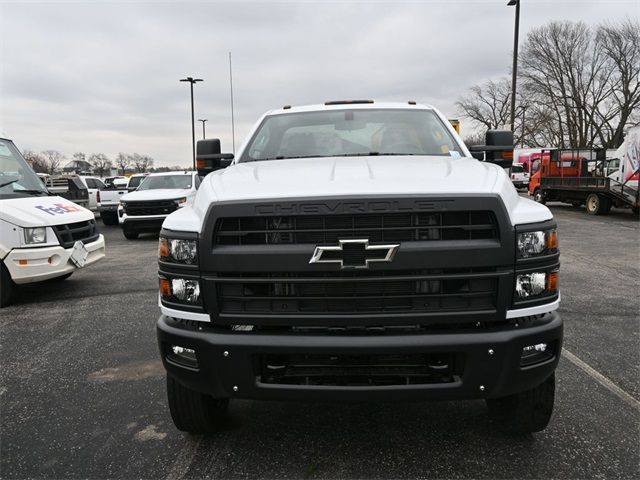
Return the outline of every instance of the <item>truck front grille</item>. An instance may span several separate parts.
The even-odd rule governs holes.
[[[358,214],[323,215],[228,217],[218,219],[214,235],[214,245],[247,245],[336,243],[339,239],[358,238],[368,238],[370,242],[394,242],[493,239],[498,237],[498,228],[494,213],[490,211],[448,211],[444,212],[422,213]]]
[[[63,225],[56,225],[52,227],[57,237],[59,242],[63,248],[72,248],[76,241],[81,241],[86,244],[98,239],[99,235],[95,220],[86,221]]]
[[[130,201],[125,203],[124,211],[127,215],[136,216],[163,215],[167,215],[178,209],[177,204],[175,200],[160,200],[158,201]]]
[[[363,274],[342,272],[329,273],[283,274],[256,274],[224,275],[216,279],[219,309],[221,314],[341,314],[479,311],[496,309],[497,278],[495,269],[449,269],[445,270],[425,270],[406,272],[367,272]]]
[[[317,386],[378,386],[447,383],[458,381],[462,375],[463,365],[462,355],[449,353],[437,354],[389,354],[367,355],[330,354],[320,355],[299,354],[283,355],[271,354],[259,356],[260,373],[260,383]]]

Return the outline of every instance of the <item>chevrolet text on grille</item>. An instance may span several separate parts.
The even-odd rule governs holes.
[[[452,201],[448,200],[431,201],[420,200],[410,201],[403,201],[344,202],[328,203],[284,203],[264,204],[256,205],[254,211],[256,215],[289,214],[356,213],[365,213],[369,212],[374,213],[404,211],[422,211],[445,210],[451,205]]]

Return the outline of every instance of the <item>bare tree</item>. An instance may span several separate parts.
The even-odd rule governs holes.
[[[640,26],[636,20],[629,19],[616,24],[603,24],[593,30],[581,22],[551,22],[528,33],[520,54],[519,85],[514,136],[517,142],[527,146],[539,146],[585,148],[597,145],[611,149],[620,145],[626,127],[638,119],[638,107],[640,103]],[[475,126],[485,129],[499,128],[508,122],[510,97],[509,79],[503,78],[472,87],[457,103],[461,114],[471,119]]]
[[[97,154],[91,154],[89,158],[89,162],[92,166],[94,173],[102,177],[106,176],[107,173],[109,173],[112,166],[112,163],[105,154],[99,153]]]
[[[131,163],[135,167],[136,172],[141,173],[147,172],[148,169],[153,166],[153,160],[151,157],[135,153],[130,155]]]
[[[613,148],[617,147],[622,143],[625,128],[630,124],[636,123],[638,119],[635,115],[640,104],[640,22],[628,18],[618,24],[604,23],[598,27],[595,40],[597,48],[602,51],[606,58],[605,64],[610,73],[610,83],[611,95],[608,107],[604,112],[599,110],[598,134],[601,144],[606,147]]]
[[[87,161],[86,156],[83,152],[77,152],[72,155],[73,160],[78,162],[82,162]]]
[[[29,150],[25,150],[22,155],[36,173],[47,173],[48,169],[43,156],[33,151]]]
[[[509,123],[510,119],[511,86],[510,80],[506,77],[502,77],[496,81],[490,80],[482,85],[476,85],[471,87],[468,94],[464,95],[456,104],[461,114],[470,118],[476,125],[485,129],[498,129]]]
[[[116,157],[115,161],[115,165],[122,171],[122,175],[125,175],[126,171],[126,169],[130,167],[131,163],[131,159],[130,156],[121,152]]]
[[[58,169],[61,163],[65,158],[59,151],[53,150],[46,150],[41,152],[45,167],[45,173],[54,174]]]

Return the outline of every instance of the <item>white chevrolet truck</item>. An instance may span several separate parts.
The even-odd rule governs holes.
[[[174,211],[192,204],[200,183],[200,178],[196,172],[191,171],[175,172],[169,172],[150,174],[141,181],[134,191],[121,196],[117,212],[119,222],[122,228],[124,236],[128,239],[137,239],[140,233],[158,233],[165,218]]]
[[[162,360],[166,369],[169,410],[178,429],[192,432],[215,431],[230,399],[366,401],[484,399],[497,426],[513,432],[535,432],[546,428],[554,408],[555,372],[561,353],[563,326],[557,311],[560,299],[558,287],[559,256],[556,223],[548,208],[519,196],[503,168],[510,166],[513,153],[512,132],[488,132],[486,145],[469,151],[446,119],[434,108],[420,104],[350,101],[303,107],[287,107],[269,112],[259,120],[235,156],[221,153],[219,139],[198,141],[197,162],[199,173],[207,174],[192,205],[174,212],[164,221],[159,242],[159,298],[161,314],[156,328]]]
[[[13,143],[7,139],[0,138],[0,306],[4,307],[9,304],[18,285],[55,279],[65,280],[77,269],[93,264],[105,256],[105,244],[103,236],[98,232],[92,212],[60,196],[51,196],[37,176],[29,166]]]

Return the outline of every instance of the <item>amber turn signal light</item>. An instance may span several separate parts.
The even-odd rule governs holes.
[[[169,298],[172,296],[172,292],[171,283],[168,279],[164,278],[160,278],[159,281],[159,285],[161,296],[165,298]]]
[[[552,230],[548,232],[547,237],[547,249],[550,250],[557,250],[558,248],[558,235],[556,230]]]
[[[170,255],[170,247],[169,242],[166,238],[162,237],[159,238],[158,252],[158,256],[161,258],[168,258]]]
[[[547,279],[547,291],[550,293],[555,293],[558,291],[559,275],[557,271],[554,271],[549,273]]]

